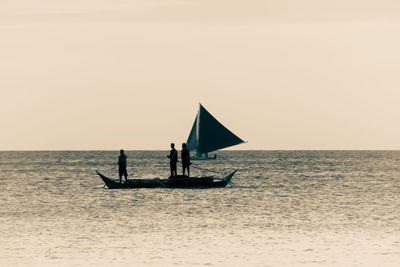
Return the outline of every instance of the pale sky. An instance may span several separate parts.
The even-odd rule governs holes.
[[[400,149],[400,1],[338,0],[334,1],[308,0],[233,1],[203,0],[170,1],[166,0],[73,0],[65,1],[41,0],[0,1],[0,150],[129,149],[169,149],[169,142],[182,143],[187,139],[200,102],[222,123],[247,142],[231,149]]]

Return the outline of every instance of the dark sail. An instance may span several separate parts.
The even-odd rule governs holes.
[[[200,108],[190,133],[189,137],[187,141],[188,149],[192,151],[195,150],[200,153],[206,153],[220,149],[236,145],[245,142],[230,131],[220,123],[200,104]]]
[[[189,136],[187,142],[187,148],[191,151],[196,150],[197,148],[197,140],[196,136],[197,128],[197,117],[199,116],[196,116],[195,120],[193,125]]]

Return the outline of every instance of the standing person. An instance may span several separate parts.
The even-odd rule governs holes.
[[[122,148],[120,151],[120,155],[118,159],[119,171],[119,175],[120,183],[122,183],[122,177],[123,175],[125,179],[125,183],[127,180],[127,176],[128,176],[126,168],[127,166],[127,157],[124,153],[124,151]]]
[[[185,176],[185,169],[187,169],[188,177],[190,176],[190,153],[187,147],[186,143],[182,143],[181,157],[182,163],[183,172],[183,176]]]
[[[171,145],[170,155],[167,155],[167,156],[170,160],[170,164],[171,178],[177,175],[177,169],[178,155],[177,150],[173,147],[175,147],[174,143],[171,143],[170,147]]]

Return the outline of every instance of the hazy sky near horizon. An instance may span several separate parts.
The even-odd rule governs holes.
[[[11,1],[2,0],[0,4],[0,150],[73,149],[168,149],[170,142],[181,143],[186,141],[200,102],[222,123],[248,143],[231,149],[400,149],[400,2],[392,0],[372,1],[350,0],[322,1],[318,0],[226,1],[110,0],[72,0],[68,1],[34,0]]]

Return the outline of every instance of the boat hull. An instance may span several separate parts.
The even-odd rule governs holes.
[[[104,183],[107,188],[112,189],[144,188],[217,188],[226,187],[237,170],[233,171],[233,172],[221,179],[216,178],[212,177],[202,177],[198,178],[194,177],[179,176],[174,178],[166,179],[160,179],[156,178],[152,179],[130,179],[125,183],[121,183],[118,181],[113,180],[107,177],[96,171]]]

